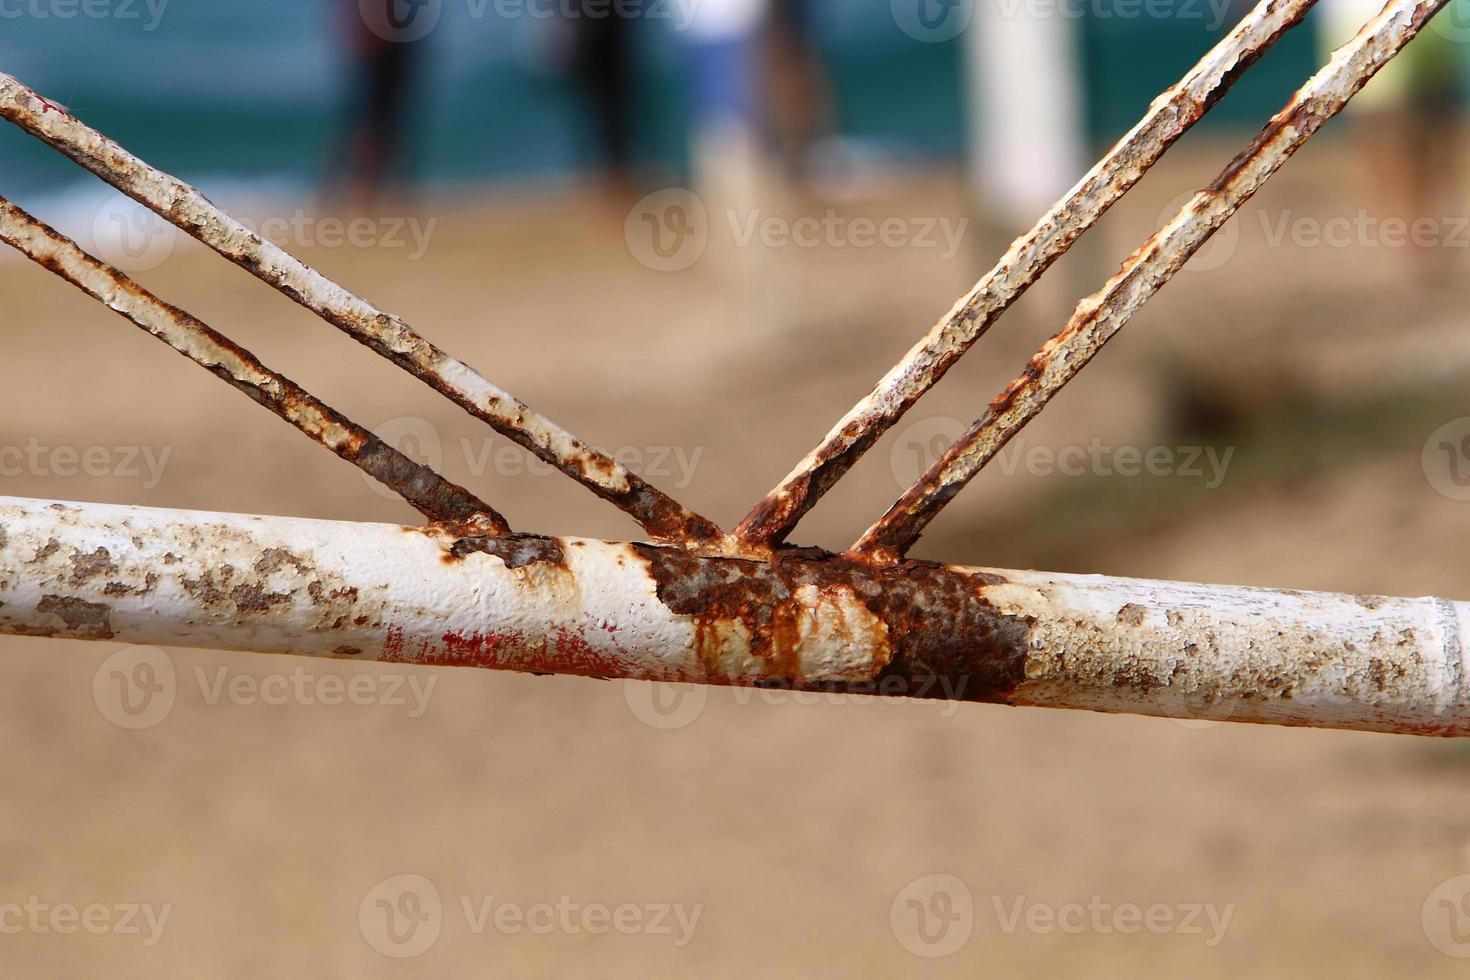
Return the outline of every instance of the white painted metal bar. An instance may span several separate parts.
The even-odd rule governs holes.
[[[1246,722],[1457,736],[1470,734],[1462,637],[1470,626],[1470,605],[1437,599],[1391,599],[911,564],[883,567],[842,556],[804,553],[769,563],[692,556],[685,549],[573,539],[464,537],[447,526],[425,529],[0,498],[0,633],[663,681],[793,687]]]

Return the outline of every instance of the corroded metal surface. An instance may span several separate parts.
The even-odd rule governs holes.
[[[603,453],[586,444],[416,333],[406,323],[331,281],[219,209],[193,187],[154,168],[7,74],[0,73],[0,115],[64,154],[193,237],[428,384],[508,438],[625,511],[656,539],[684,543],[717,541],[723,536],[713,523],[688,510]]]
[[[400,495],[431,520],[476,521],[489,533],[508,534],[510,529],[502,517],[474,495],[415,462],[309,394],[297,384],[266,367],[257,357],[189,314],[162,301],[127,276],[84,252],[81,248],[5,199],[0,197],[0,240],[81,290],[253,399],[335,454],[352,463]]]
[[[812,551],[792,551],[771,562],[695,556],[672,547],[530,537],[485,538],[473,529],[346,524],[0,498],[0,633],[201,647],[598,677],[838,691],[1223,720],[1443,735],[1470,735],[1462,637],[1470,621],[1470,605],[1443,601],[1340,596],[949,567],[920,562],[888,566]]]
[[[1211,185],[1201,191],[1125,262],[1120,272],[1099,292],[1080,302],[1064,330],[1049,340],[987,411],[856,544],[856,551],[901,557],[948,502],[1102,349],[1189,259],[1326,121],[1335,116],[1375,73],[1405,45],[1449,0],[1394,0],[1349,43],[1340,49]]]
[[[1016,241],[996,265],[833,429],[826,438],[745,519],[735,533],[744,540],[772,545],[784,541],[802,517],[841,478],[882,435],[906,413],[1031,285],[1157,162],[1171,146],[1203,116],[1281,35],[1301,21],[1316,0],[1263,0],[1177,84],[1157,98],[1141,121],[1030,231]]]

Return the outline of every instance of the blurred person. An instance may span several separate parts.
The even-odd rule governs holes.
[[[341,132],[329,166],[328,191],[331,196],[344,193],[356,207],[370,211],[386,191],[401,190],[409,167],[404,136],[406,110],[416,71],[427,42],[423,39],[388,40],[392,26],[400,24],[399,0],[341,0],[338,10],[342,42],[348,58],[349,87]],[[368,21],[370,16],[385,28],[375,31]]]
[[[609,189],[615,197],[631,197],[633,189],[633,143],[636,114],[636,81],[635,26],[632,17],[625,16],[619,4],[606,5],[595,0],[580,0],[578,7],[568,12],[572,30],[571,71],[591,111],[598,155],[605,170]]]
[[[818,142],[832,135],[835,128],[835,113],[832,86],[817,35],[815,15],[816,0],[773,0],[768,49],[770,86],[768,115],[782,166],[788,179],[797,184],[807,183],[812,175],[814,150]]]
[[[762,170],[760,125],[761,29],[767,9],[767,0],[702,0],[694,9],[684,39],[684,61],[691,121],[691,161],[698,189],[732,201],[749,203]]]
[[[1350,105],[1347,113],[1361,158],[1369,172],[1368,189],[1383,216],[1402,218],[1412,224],[1419,218],[1434,218],[1455,192],[1456,129],[1464,106],[1457,45],[1431,25],[1375,76]],[[1382,7],[1380,0],[1327,0],[1324,6],[1320,38],[1328,52],[1349,41]],[[1411,251],[1420,260],[1445,259],[1445,251],[1418,241]],[[1435,271],[1431,263],[1420,261],[1420,267],[1427,272]]]

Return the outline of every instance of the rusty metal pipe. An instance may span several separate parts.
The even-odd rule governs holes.
[[[1033,283],[1143,177],[1171,146],[1203,116],[1283,33],[1300,23],[1316,0],[1262,0],[1234,29],[1174,86],[1157,98],[1142,119],[1032,229],[1013,243],[995,267],[838,423],[819,445],[744,519],[734,534],[747,542],[771,545],[784,541],[804,515],[840,480],[873,444],[913,406]]]
[[[1241,154],[1206,188],[1198,193],[1135,252],[1103,289],[1079,303],[1067,325],[1035,354],[1026,368],[990,405],[988,410],[853,547],[856,552],[902,557],[953,497],[1072,380],[1193,255],[1301,146],[1344,106],[1450,0],[1393,0],[1350,42],[1335,52],[1328,65],[1314,75]]]
[[[412,330],[403,320],[382,310],[314,270],[222,211],[193,187],[153,167],[5,73],[0,73],[0,116],[54,148],[177,227],[430,386],[508,438],[626,512],[656,539],[681,543],[715,543],[724,537],[713,523],[687,509],[603,453],[591,447]]]
[[[0,196],[0,240],[231,385],[321,445],[399,494],[430,520],[476,521],[490,533],[509,534],[509,525],[492,507],[424,465],[418,464],[310,394],[294,382],[268,368],[257,357],[185,311],[164,302],[118,270],[89,255],[75,243]]]
[[[1434,599],[1388,599],[953,567],[913,562],[890,566],[819,552],[789,552],[770,562],[696,556],[679,548],[525,536],[494,538],[449,526],[411,528],[0,498],[0,633],[644,680],[838,691],[1217,720],[1452,736],[1470,735],[1470,691],[1466,691],[1463,638],[1470,627],[1470,604]]]

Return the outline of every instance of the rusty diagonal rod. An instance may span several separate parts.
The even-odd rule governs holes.
[[[0,196],[0,239],[203,367],[271,411],[326,448],[401,495],[430,520],[483,526],[491,535],[508,535],[511,529],[499,514],[466,490],[413,461],[266,366],[249,352],[186,312],[165,303],[119,271],[87,254],[74,243]]]
[[[1215,47],[1175,85],[1154,101],[1145,115],[1087,175],[1028,232],[1014,242],[995,267],[835,426],[828,436],[740,524],[734,533],[744,541],[772,545],[783,542],[802,518],[916,402],[920,400],[1023,293],[1092,226],[1229,90],[1234,83],[1280,36],[1300,22],[1317,0],[1263,0]]]
[[[717,525],[682,506],[603,453],[587,445],[466,365],[423,338],[398,317],[388,314],[320,274],[222,211],[193,187],[154,168],[7,74],[0,73],[0,115],[54,148],[193,237],[429,385],[509,439],[626,512],[657,540],[688,545],[714,542],[724,538]]]
[[[991,405],[988,410],[855,545],[853,550],[890,558],[902,557],[947,503],[1100,351],[1195,253],[1316,131],[1337,114],[1382,66],[1398,53],[1449,0],[1393,0],[1348,43],[1334,53],[1328,65],[1311,78],[1239,156],[1126,261],[1118,274],[1099,292],[1079,303],[1067,326],[1040,349],[1025,369]]]

